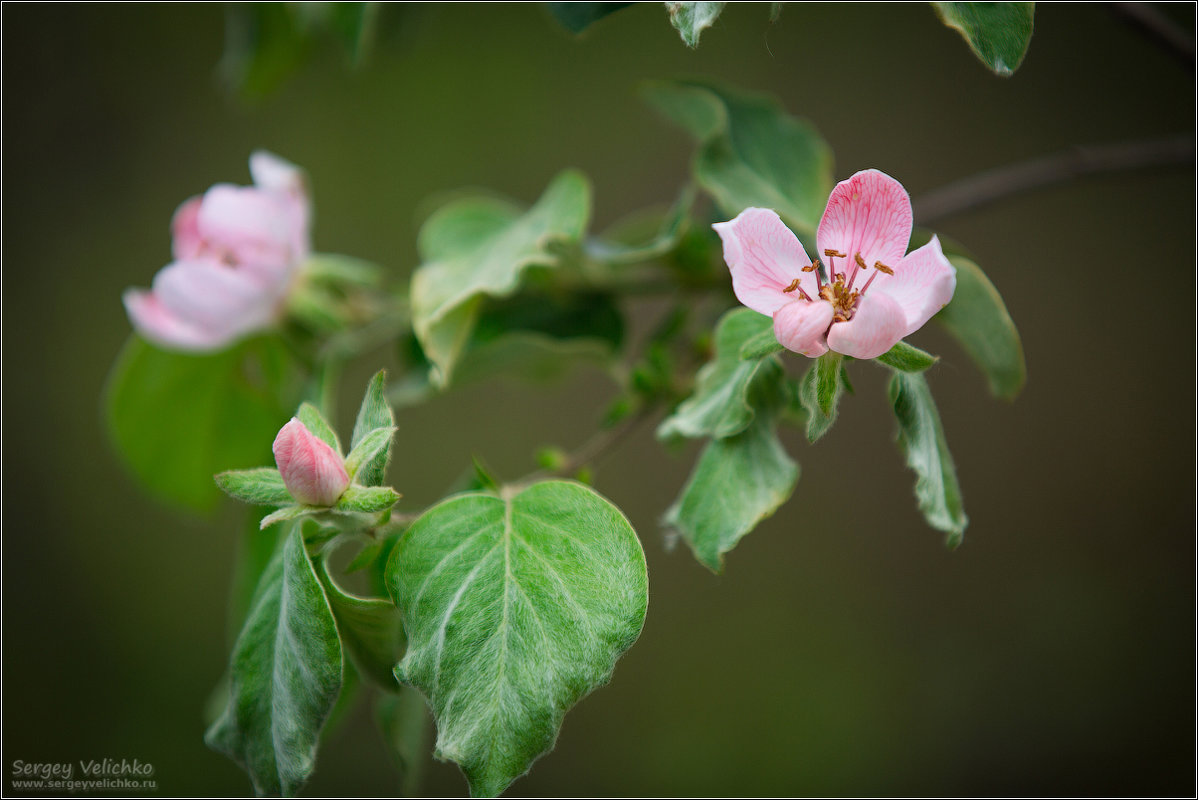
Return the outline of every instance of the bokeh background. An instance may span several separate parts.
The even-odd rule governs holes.
[[[694,52],[682,45],[658,3],[625,10],[574,39],[536,5],[386,6],[366,65],[353,72],[334,49],[321,53],[261,103],[236,101],[217,80],[225,14],[218,5],[5,5],[3,17],[3,762],[134,758],[154,764],[163,794],[244,794],[251,787],[241,771],[202,743],[204,705],[227,660],[226,604],[241,510],[228,505],[212,518],[194,518],[143,495],[112,452],[101,424],[100,399],[107,371],[129,332],[119,293],[147,282],[169,258],[168,219],[180,201],[218,181],[248,183],[247,154],[264,146],[308,168],[315,191],[317,249],[375,259],[401,282],[417,264],[413,240],[429,195],[479,185],[529,202],[562,166],[582,167],[595,181],[595,230],[642,206],[669,202],[685,177],[693,145],[636,98],[641,80],[696,75],[778,95],[789,110],[812,120],[835,149],[838,178],[875,166],[901,179],[915,197],[967,174],[1074,146],[1194,132],[1194,68],[1104,6],[1041,5],[1027,61],[1010,80],[992,76],[926,5],[788,4],[771,26],[766,5],[731,5]],[[695,449],[671,456],[644,429],[598,470],[597,487],[625,510],[641,535],[650,565],[651,601],[645,632],[606,686],[569,713],[557,746],[510,795],[1191,794],[1195,791],[1194,170],[1189,165],[1096,177],[1027,194],[939,222],[937,230],[967,245],[1001,291],[1023,336],[1031,379],[1015,404],[995,401],[966,357],[935,329],[915,341],[945,357],[930,375],[973,522],[959,551],[947,552],[916,511],[878,370],[859,364],[837,428],[813,447],[791,432],[785,442],[804,470],[793,499],[730,554],[725,576],[712,576],[683,549],[667,552],[656,522],[690,471]],[[583,441],[616,389],[598,371],[582,369],[548,388],[497,380],[401,413],[392,480],[414,508],[437,499],[476,453],[507,477],[528,472],[535,447]],[[390,795],[399,784],[365,710],[333,732],[307,793]],[[453,765],[431,764],[423,790],[460,795],[466,787]],[[390,355],[380,351],[345,380],[350,398]],[[1191,30],[1192,5],[1167,10]]]

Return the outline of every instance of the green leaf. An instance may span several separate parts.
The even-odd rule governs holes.
[[[813,443],[822,437],[831,427],[837,418],[839,398],[847,383],[847,376],[844,372],[843,355],[830,351],[818,358],[802,379],[799,386],[799,400],[806,414],[806,432],[808,440]]]
[[[771,324],[769,329],[762,331],[753,337],[744,342],[740,350],[740,359],[749,360],[761,359],[785,349],[783,345],[777,341]]]
[[[963,509],[963,501],[952,458],[946,443],[939,415],[926,380],[922,374],[894,372],[887,388],[899,425],[898,444],[906,456],[908,466],[917,473],[915,492],[919,507],[930,526],[947,533],[947,542],[950,547],[959,546],[968,521]]]
[[[937,362],[939,358],[904,342],[900,341],[886,353],[874,360],[894,369],[905,372],[921,372],[929,368]]]
[[[401,774],[401,797],[419,797],[420,784],[427,758],[427,747],[429,712],[424,697],[416,690],[408,686],[400,686],[397,693],[380,695],[376,708],[376,717],[388,752]]]
[[[386,469],[390,458],[390,447],[394,430],[394,416],[385,396],[386,382],[386,372],[381,370],[372,377],[358,412],[351,440],[352,451],[347,459],[347,463],[355,458],[355,454],[366,439],[380,430],[389,430],[381,449],[377,451],[356,470],[349,470],[351,476],[357,483],[367,486],[381,485],[384,481]]]
[[[697,373],[695,391],[658,427],[657,436],[662,439],[678,436],[693,437],[713,436],[719,438],[735,435],[749,426],[756,414],[750,396],[750,389],[755,383],[772,384],[779,382],[783,374],[781,366],[770,356],[747,360],[741,357],[742,348],[766,332],[772,336],[772,322],[769,317],[746,308],[736,308],[725,314],[718,324],[715,335],[715,357]]]
[[[236,499],[255,505],[287,505],[295,502],[288,491],[278,470],[274,468],[257,468],[257,469],[219,473],[215,477],[216,484],[225,492]]]
[[[600,19],[631,5],[631,2],[550,2],[546,4],[553,17],[565,28],[572,33],[578,34]]]
[[[723,554],[729,551],[761,521],[771,515],[792,493],[799,477],[799,467],[785,452],[767,415],[760,415],[747,429],[733,437],[711,440],[704,449],[680,496],[666,512],[664,523],[677,531],[688,544],[700,562],[716,573],[723,570]]]
[[[665,4],[670,16],[671,23],[680,34],[684,42],[691,48],[697,48],[701,32],[712,25],[726,6],[726,2],[666,2]]]
[[[246,622],[233,650],[230,668],[231,681],[228,707],[205,735],[207,744],[242,766],[251,778],[256,794],[294,795],[313,771],[320,731],[335,703],[342,683],[342,652],[332,611],[307,554],[297,524],[262,577]]]
[[[306,60],[313,47],[313,41],[302,28],[288,4],[278,3],[229,4],[225,10],[225,47],[219,68],[225,81],[246,98],[259,99],[275,89]]]
[[[279,340],[267,338],[252,340],[217,354],[200,356],[161,351],[137,337],[131,337],[120,354],[109,378],[104,401],[107,426],[114,447],[139,481],[156,496],[196,511],[211,509],[221,495],[211,476],[224,470],[256,467],[270,462],[270,443],[289,416],[296,368]]]
[[[626,229],[636,227],[641,220],[639,216],[618,225],[615,231],[606,231],[602,237],[592,237],[585,242],[586,255],[596,260],[612,266],[630,265],[661,258],[675,249],[686,231],[690,211],[693,206],[696,194],[694,186],[688,183],[682,190],[676,202],[661,219],[656,230],[649,239],[638,244],[625,244]]]
[[[384,465],[396,427],[374,428],[358,443],[346,458],[345,464],[347,472],[352,480],[364,466],[368,466],[381,456]]]
[[[326,443],[338,454],[342,453],[340,443],[336,433],[317,408],[310,403],[304,402],[299,407],[296,416],[312,434]]]
[[[390,487],[364,487],[352,484],[342,495],[334,507],[335,511],[346,512],[375,513],[385,510],[393,506],[402,496]]]
[[[307,2],[297,4],[297,11],[308,13],[320,27],[327,29],[340,43],[351,64],[356,66],[362,63],[369,49],[373,36],[375,20],[379,4],[374,2]]]
[[[934,318],[953,335],[987,378],[991,392],[1000,398],[1011,400],[1017,396],[1026,382],[1026,367],[1020,336],[998,292],[978,266],[971,260],[958,256],[948,256],[957,271],[957,283],[953,298]]]
[[[558,175],[530,211],[501,225],[495,202],[460,201],[429,219],[435,230],[421,234],[422,253],[435,259],[417,268],[411,283],[413,329],[433,367],[432,380],[436,386],[446,386],[477,319],[480,302],[484,296],[501,297],[515,293],[525,270],[531,266],[553,267],[559,263],[559,255],[551,247],[580,240],[590,214],[590,186],[580,172],[568,170]]]
[[[812,124],[787,114],[775,99],[715,85],[693,82],[655,82],[644,87],[644,98],[661,113],[687,130],[701,143],[692,167],[697,183],[714,198],[726,216],[734,216],[750,206],[773,208],[791,228],[802,235],[813,236],[832,189],[832,153]]]
[[[329,572],[327,562],[323,558],[316,561],[316,568],[332,610],[341,641],[361,673],[389,691],[396,691],[399,687],[393,672],[393,668],[401,653],[403,645],[403,630],[398,609],[387,599],[361,597],[347,593],[340,588]]]
[[[397,546],[387,570],[388,587],[404,617],[409,649],[395,671],[400,680],[419,688],[431,702],[438,728],[437,756],[460,764],[475,796],[495,796],[528,770],[534,760],[553,746],[565,712],[589,692],[609,681],[616,659],[639,637],[648,603],[646,565],[637,535],[621,512],[594,491],[574,482],[540,482],[518,493],[458,495],[433,507],[415,522]]]
[[[1033,31],[1034,2],[932,2],[933,7],[943,23],[959,32],[979,59],[999,76],[1009,76],[1020,66],[1028,48]]]

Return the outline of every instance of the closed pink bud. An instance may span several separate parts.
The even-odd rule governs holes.
[[[316,506],[333,506],[349,485],[350,481],[343,459],[333,448],[316,436],[297,418],[293,417],[280,431],[273,444],[275,460],[287,489],[296,501],[302,504]]]

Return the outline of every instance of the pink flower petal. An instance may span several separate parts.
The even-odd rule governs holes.
[[[204,243],[198,227],[198,219],[203,197],[196,196],[186,201],[176,210],[171,222],[172,240],[172,252],[176,260],[185,260],[200,256],[204,248]]]
[[[886,294],[876,293],[872,290],[859,300],[854,315],[849,321],[832,324],[827,339],[829,348],[840,353],[861,359],[872,359],[885,353],[904,336],[906,318],[902,308]]]
[[[212,251],[210,255],[242,265],[283,270],[297,259],[294,228],[297,222],[284,197],[255,188],[219,184],[210,188],[205,194],[198,214],[197,227],[205,242]]]
[[[913,224],[912,209],[908,194],[898,181],[877,170],[864,170],[837,184],[832,193],[817,231],[817,243],[820,255],[831,268],[830,259],[824,255],[826,250],[833,249],[846,254],[844,259],[835,259],[835,271],[853,275],[857,269],[854,258],[858,252],[870,268],[877,260],[893,268],[906,252]]]
[[[783,292],[797,277],[800,281],[800,287],[814,298],[817,291],[814,273],[802,273],[802,268],[811,264],[800,242],[773,210],[759,208],[748,208],[731,221],[712,225],[723,241],[725,260],[730,270],[735,294],[742,304],[760,313],[772,316],[777,310],[796,299],[798,292],[788,293]]]
[[[350,481],[342,457],[327,444],[310,432],[298,418],[293,417],[280,431],[272,446],[276,462],[288,491],[298,503],[316,506],[330,506],[336,503],[348,486]]]
[[[229,344],[234,337],[230,332],[206,329],[175,316],[150,292],[137,289],[128,289],[122,298],[133,327],[143,338],[166,349],[199,353],[218,350]]]
[[[777,340],[787,349],[813,358],[822,355],[827,349],[826,334],[833,317],[834,310],[831,304],[822,300],[813,301],[797,300],[787,304],[774,313],[774,330]]]
[[[207,332],[214,337],[230,340],[252,331],[269,327],[273,322],[281,299],[283,286],[268,286],[240,269],[207,259],[175,262],[160,270],[153,280],[153,292],[159,303],[175,318]]]
[[[310,252],[309,232],[311,217],[311,205],[304,172],[294,164],[264,150],[257,150],[250,156],[250,170],[256,187],[281,196],[288,215],[294,258],[299,261],[305,260]]]
[[[906,329],[903,335],[907,336],[921,328],[930,318],[951,300],[955,290],[956,280],[955,270],[944,256],[938,237],[934,236],[927,244],[911,252],[894,266],[895,274],[891,276],[879,275],[869,293],[880,291],[890,297],[903,309],[906,319]]]

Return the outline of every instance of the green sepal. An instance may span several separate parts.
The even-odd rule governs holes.
[[[364,466],[372,465],[378,456],[383,456],[385,464],[392,438],[397,430],[394,426],[373,429],[361,439],[346,458],[345,467],[351,480],[357,480],[358,473]]]
[[[296,416],[312,434],[326,443],[339,455],[342,453],[339,440],[336,433],[317,408],[310,403],[304,402],[299,407]]]
[[[369,289],[381,287],[385,278],[385,272],[379,265],[346,255],[315,253],[310,256],[303,266],[302,273],[308,280],[338,286],[351,286]]]
[[[347,459],[347,470],[354,481],[365,486],[377,486],[383,483],[390,456],[391,439],[394,432],[394,416],[386,398],[386,372],[381,370],[371,378],[356,418],[351,441],[352,452]],[[381,449],[359,463],[355,470],[349,468],[349,463],[355,459],[355,454],[370,435],[381,428],[391,431]]]
[[[940,358],[908,344],[904,341],[900,341],[884,354],[874,359],[878,362],[901,372],[922,372],[935,364]]]
[[[261,521],[259,527],[264,530],[268,527],[277,523],[296,519],[302,516],[321,512],[327,509],[303,505],[290,505],[279,509],[264,517]]]
[[[365,487],[357,485],[351,485],[341,496],[333,507],[334,511],[357,513],[375,513],[386,510],[392,506],[400,499],[401,495],[390,487]]]
[[[287,490],[282,477],[277,469],[265,467],[248,470],[236,470],[223,472],[214,476],[215,483],[226,493],[236,499],[254,505],[273,505],[278,506],[291,504],[295,501]]]
[[[954,548],[960,544],[968,521],[963,509],[963,500],[952,457],[948,449],[939,415],[926,380],[922,374],[894,372],[889,383],[888,394],[899,426],[897,440],[910,468],[917,473],[915,492],[920,510],[930,526],[947,534],[947,545]]]

